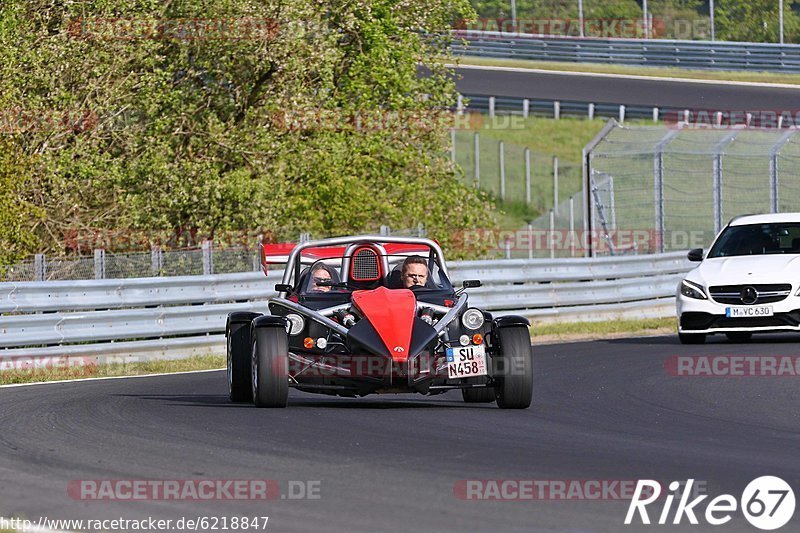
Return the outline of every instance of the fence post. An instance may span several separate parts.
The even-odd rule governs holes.
[[[534,245],[533,240],[533,227],[530,221],[527,223],[528,241],[528,258],[531,259],[533,258]]]
[[[311,240],[311,236],[309,232],[304,232],[299,234],[299,243],[303,243],[307,242]]]
[[[531,201],[531,176],[530,153],[530,149],[526,147],[524,151],[525,157],[525,168],[526,190],[526,205],[530,205]]]
[[[588,106],[588,116],[589,120],[593,120],[595,115],[595,104],[593,103],[589,103]]]
[[[34,261],[34,281],[45,281],[47,276],[46,269],[46,261],[45,254],[36,254]]]
[[[548,244],[550,251],[550,257],[551,259],[555,257],[555,241],[554,237],[555,221],[554,211],[550,209],[549,218],[549,226],[550,228],[548,238]]]
[[[511,259],[511,241],[509,237],[506,237],[505,241],[504,242],[505,254],[505,258],[507,259]]]
[[[213,241],[209,240],[203,240],[201,245],[202,249],[203,275],[209,275],[213,274]]]
[[[163,268],[163,253],[161,247],[157,245],[151,246],[151,270],[152,276],[161,276]]]
[[[94,249],[94,279],[98,280],[105,279],[105,249]]]
[[[769,164],[770,178],[770,208],[772,213],[779,213],[779,198],[778,175],[779,171],[778,164],[778,155],[781,149],[789,140],[795,134],[796,130],[790,130],[783,134],[779,140],[772,147],[770,151],[770,160]]]
[[[663,152],[668,143],[678,134],[678,130],[673,130],[669,132],[656,144],[654,158],[654,186],[655,220],[655,230],[657,234],[658,252],[663,254],[664,250],[665,225],[664,204],[664,171]]]
[[[391,230],[390,226],[386,225],[381,225],[379,230],[379,234],[382,236],[390,236],[391,234]]]
[[[422,222],[419,222],[417,226],[417,235],[420,239],[421,238],[425,237],[426,233],[424,225]]]
[[[474,142],[475,176],[475,187],[479,189],[480,183],[480,156],[479,133],[475,131],[474,138]]]
[[[559,179],[559,160],[557,156],[553,156],[553,176],[554,198],[554,211],[556,215],[558,215],[559,193],[558,195]]]
[[[724,149],[737,135],[738,131],[732,131],[725,136],[715,147],[714,151],[713,166],[713,187],[714,209],[714,214],[715,234],[719,233],[722,227],[723,208],[721,191],[722,181],[722,158]]]
[[[489,100],[489,116],[494,119],[495,113],[495,97],[490,95]]]
[[[530,102],[528,98],[524,98],[526,99],[523,99],[523,118],[528,118],[529,116],[529,108]]]
[[[570,195],[569,202],[569,227],[570,249],[570,256],[573,257],[575,256],[575,236],[574,213],[574,198]]]
[[[451,160],[454,164],[456,160],[456,139],[455,128],[451,128],[450,130],[451,144]]]
[[[457,97],[457,114],[459,115],[463,115],[464,109],[463,101],[463,97],[460,93]]]
[[[554,101],[553,103],[553,107],[554,119],[557,119],[556,120],[560,119],[560,101]]]
[[[504,141],[499,141],[499,156],[500,178],[500,196],[501,200],[505,201],[505,172],[504,149]]]

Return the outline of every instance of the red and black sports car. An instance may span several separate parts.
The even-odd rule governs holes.
[[[231,401],[254,402],[257,407],[286,407],[289,387],[308,392],[353,397],[376,393],[406,393],[437,394],[460,388],[465,402],[496,402],[500,408],[528,408],[532,398],[532,355],[528,320],[520,316],[492,317],[491,313],[469,306],[466,289],[480,286],[480,280],[468,280],[456,291],[449,279],[441,248],[429,239],[380,236],[360,236],[335,238],[298,244],[262,245],[262,263],[265,273],[270,263],[287,263],[282,282],[275,286],[279,294],[268,302],[269,314],[233,311],[227,319],[227,375]]]

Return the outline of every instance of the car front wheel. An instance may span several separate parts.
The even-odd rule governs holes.
[[[497,330],[496,337],[499,348],[499,355],[500,371],[496,377],[498,383],[495,388],[496,401],[499,407],[505,409],[524,409],[529,407],[532,401],[533,381],[532,360],[533,356],[529,331],[525,326],[503,327]]]
[[[256,407],[268,407],[279,408],[286,407],[288,400],[288,340],[286,332],[283,328],[274,327],[253,328],[251,335],[252,339],[252,381],[253,401]]]

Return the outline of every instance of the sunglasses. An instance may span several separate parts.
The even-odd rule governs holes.
[[[314,277],[313,279],[315,283],[326,282],[331,281],[331,278],[321,277]]]

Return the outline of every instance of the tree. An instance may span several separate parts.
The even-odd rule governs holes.
[[[41,230],[56,236],[105,228],[131,228],[166,234],[187,230],[205,235],[261,228],[278,238],[295,238],[299,229],[320,236],[375,230],[383,224],[401,227],[423,221],[433,236],[447,235],[461,228],[491,223],[493,210],[485,197],[460,184],[447,155],[448,127],[417,127],[416,122],[368,129],[349,127],[359,114],[434,115],[455,100],[455,84],[441,60],[442,48],[430,46],[423,34],[441,32],[472,13],[466,0],[437,3],[409,0],[400,8],[392,0],[260,2],[245,0],[91,0],[70,4],[55,0],[11,0],[0,8],[0,90],[8,105],[28,109],[35,115],[57,117],[19,132],[14,139],[23,153],[41,160],[31,180],[36,199],[47,215]],[[420,64],[430,71],[427,77],[417,75]]]

